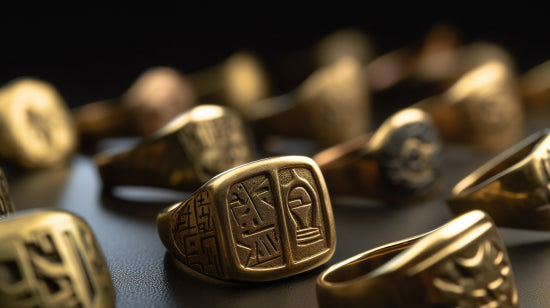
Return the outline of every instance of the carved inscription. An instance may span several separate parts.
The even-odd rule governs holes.
[[[285,263],[282,257],[281,237],[277,211],[271,182],[268,174],[262,174],[233,185],[229,191],[229,209],[231,214],[233,225],[233,236],[236,244],[237,254],[241,265],[248,268],[256,268],[281,266]]]
[[[43,229],[35,230],[22,238],[12,238],[4,241],[0,249],[0,302],[7,307],[97,307],[108,302],[107,297],[114,303],[114,291],[108,269],[101,252],[92,234],[84,228],[59,230]]]
[[[380,160],[381,174],[383,179],[392,189],[404,194],[414,195],[421,193],[430,189],[440,176],[441,172],[441,145],[438,134],[435,127],[429,123],[420,121],[407,124],[400,127],[394,131],[389,141],[382,151],[382,156]]]
[[[263,173],[236,183],[230,187],[228,197],[232,234],[238,260],[243,267],[250,269],[272,268],[286,265],[290,261],[297,263],[323,252],[328,248],[324,226],[323,215],[323,210],[316,182],[311,170],[307,168],[284,168],[272,173]],[[284,224],[286,230],[280,230]]]
[[[179,131],[179,139],[194,166],[199,179],[204,182],[208,180],[219,173],[231,168],[251,161],[253,157],[252,150],[247,133],[241,119],[231,113],[209,120],[191,122]]]
[[[183,205],[179,207],[176,213],[176,222],[174,225],[174,237],[178,248],[185,259],[183,262],[195,270],[210,276],[221,277],[223,273],[220,258],[215,224],[213,219],[211,195],[206,191],[201,191],[186,201]]]
[[[10,213],[14,211],[13,202],[12,204],[11,198],[9,194],[8,183],[6,178],[5,175],[1,169],[0,170],[0,216]]]
[[[511,267],[504,248],[501,244],[486,238],[478,242],[454,255],[438,266],[436,278],[433,279],[433,284],[440,293],[442,305],[438,307],[517,307],[518,299],[515,289]]]

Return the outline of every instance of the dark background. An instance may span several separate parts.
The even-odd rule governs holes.
[[[174,6],[161,7],[148,3],[136,10],[115,6],[81,8],[69,11],[70,7],[32,6],[27,11],[3,9],[0,18],[0,85],[16,77],[29,74],[53,82],[72,107],[95,100],[116,97],[126,90],[142,71],[154,65],[168,65],[187,73],[195,72],[223,61],[233,52],[245,48],[256,51],[267,64],[276,66],[280,58],[290,53],[306,49],[332,31],[351,26],[364,30],[371,38],[379,54],[398,48],[422,39],[429,29],[439,23],[448,23],[460,30],[463,42],[478,40],[492,41],[508,49],[517,62],[519,70],[524,71],[550,58],[550,43],[548,39],[547,12],[539,7],[495,7],[486,11],[466,3],[446,4],[443,8],[414,6],[408,7],[391,2],[379,7],[366,2],[353,5],[342,2],[337,3],[301,5],[281,2],[254,6],[247,5],[206,3],[202,5],[185,3]],[[281,85],[281,89],[287,90],[289,85]]]

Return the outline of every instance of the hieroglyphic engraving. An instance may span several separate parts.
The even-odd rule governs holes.
[[[452,255],[436,268],[436,276],[433,280],[433,285],[439,292],[440,302],[437,307],[462,307],[466,308],[473,307],[517,307],[518,298],[511,268],[505,249],[500,242],[486,238]]]
[[[391,189],[397,192],[409,195],[415,195],[429,190],[439,178],[441,174],[441,156],[442,146],[436,128],[430,123],[423,121],[418,121],[403,125],[395,130],[386,145],[382,150],[382,155],[380,161],[381,173],[381,177]]]
[[[6,177],[3,171],[3,170],[0,169],[0,216],[10,213],[14,211],[14,207],[9,193],[8,184]]]
[[[279,176],[283,205],[287,213],[287,225],[289,232],[289,239],[292,252],[292,258],[297,261],[310,257],[327,249],[328,245],[325,233],[321,201],[316,182],[310,169],[302,168],[286,168],[279,170]]]
[[[248,139],[248,135],[242,120],[235,114],[229,112],[215,118],[201,121],[195,121],[187,124],[178,132],[178,137],[190,160],[193,164],[199,179],[204,182],[208,180],[219,173],[236,166],[249,162],[253,159],[253,154],[251,145]]]
[[[223,274],[219,252],[218,243],[216,235],[216,228],[212,211],[212,199],[208,191],[204,190],[195,194],[179,207],[175,214],[176,220],[173,231],[175,242],[181,254],[184,258],[183,262],[190,267],[199,272],[212,276],[219,277]]]
[[[242,266],[249,268],[261,268],[279,266],[283,265],[280,230],[275,202],[273,192],[271,185],[270,178],[267,174],[261,174],[232,185],[229,190],[228,201],[230,214],[232,223],[233,237],[239,261]]]
[[[114,290],[112,285],[109,271],[99,247],[90,231],[76,226],[72,228],[59,229],[49,228],[35,229],[26,236],[7,239],[3,241],[0,250],[0,301],[4,307],[99,307],[110,302],[114,305]]]

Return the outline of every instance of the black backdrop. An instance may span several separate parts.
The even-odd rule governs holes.
[[[298,5],[283,2],[255,5],[217,4],[191,5],[187,3],[164,7],[147,3],[138,10],[124,7],[89,7],[64,13],[69,7],[51,8],[48,3],[42,7],[31,6],[28,11],[3,9],[0,16],[0,85],[23,74],[46,79],[56,85],[71,106],[83,104],[90,101],[118,96],[133,82],[139,73],[152,65],[170,65],[186,73],[194,72],[218,63],[238,49],[248,48],[256,51],[266,63],[274,63],[282,55],[309,47],[329,32],[343,27],[352,26],[362,29],[372,38],[380,54],[421,39],[428,29],[438,23],[449,23],[459,29],[464,41],[487,40],[500,44],[509,50],[522,71],[550,58],[550,43],[547,32],[547,13],[542,8],[521,6],[512,8],[495,7],[485,11],[466,3],[446,4],[444,8],[412,6],[407,7],[391,2],[380,7],[367,3],[352,5],[341,3]]]

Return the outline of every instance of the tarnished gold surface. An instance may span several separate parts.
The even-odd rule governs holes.
[[[381,246],[367,251],[333,265],[320,274],[317,280],[317,298],[320,307],[491,307],[518,307],[518,297],[511,265],[505,246],[491,218],[482,211],[472,211],[452,220],[439,228],[421,235]]]
[[[243,50],[234,53],[224,61],[214,66],[195,73],[187,74],[190,80],[197,93],[198,99],[202,103],[223,105],[231,107],[241,112],[247,109],[249,105],[267,97],[270,95],[272,85],[265,67],[258,55],[250,50]]]
[[[324,174],[331,196],[339,195],[360,196],[394,202],[413,201],[424,198],[433,193],[440,187],[440,180],[442,172],[441,151],[442,146],[437,130],[428,114],[420,109],[412,108],[406,108],[390,116],[376,131],[330,147],[316,154],[313,158]]]
[[[31,169],[53,167],[67,163],[74,153],[77,147],[77,137],[68,106],[58,91],[52,84],[42,80],[30,77],[21,77],[13,80],[0,89],[0,146],[0,158],[15,166]]]
[[[163,66],[149,68],[143,72],[125,93],[118,98],[92,102],[73,108],[72,113],[77,130],[81,137],[82,142],[95,142],[106,138],[126,136],[145,136],[150,135],[170,121],[174,117],[196,105],[196,94],[188,79],[175,69]]]
[[[529,136],[499,154],[471,173],[455,185],[447,202],[454,215],[475,209],[480,209],[491,215],[498,226],[516,228],[538,230],[550,230],[550,195],[549,191],[550,175],[550,129],[543,129]]]
[[[470,144],[482,150],[490,152],[504,149],[519,141],[525,135],[524,108],[520,96],[515,74],[501,61],[487,61],[467,72],[442,94],[433,96],[417,103],[414,106],[425,110],[431,114],[443,140],[447,142],[454,142]]]
[[[264,139],[271,135],[287,137],[311,138],[325,145],[332,145],[360,135],[368,131],[371,124],[371,114],[369,92],[360,62],[352,57],[346,56],[340,58],[329,65],[318,69],[293,91],[283,95],[267,98],[252,105],[245,111],[245,116],[260,139]]]
[[[550,60],[547,60],[531,68],[520,76],[519,83],[524,104],[528,108],[535,108],[550,109]]]
[[[207,276],[229,281],[270,281],[294,275],[319,266],[329,260],[335,250],[336,236],[333,215],[330,201],[322,174],[313,160],[303,156],[280,156],[255,161],[229,170],[216,176],[202,186],[186,201],[172,205],[160,213],[157,218],[157,226],[160,239],[174,257],[189,268]]]
[[[82,218],[68,212],[48,210],[34,210],[32,211],[22,211],[11,215],[0,223],[0,302],[2,307],[10,308],[39,307],[115,307],[115,293],[109,270],[100,247],[92,230]]]
[[[15,210],[11,197],[9,193],[9,187],[7,179],[3,170],[0,167],[0,221],[3,216],[11,213]]]
[[[177,116],[155,133],[141,140],[129,148],[113,149],[96,154],[93,159],[97,165],[104,187],[123,186],[148,186],[193,191],[215,175],[230,168],[252,161],[255,158],[246,126],[239,114],[233,108],[206,104],[197,106]]]

